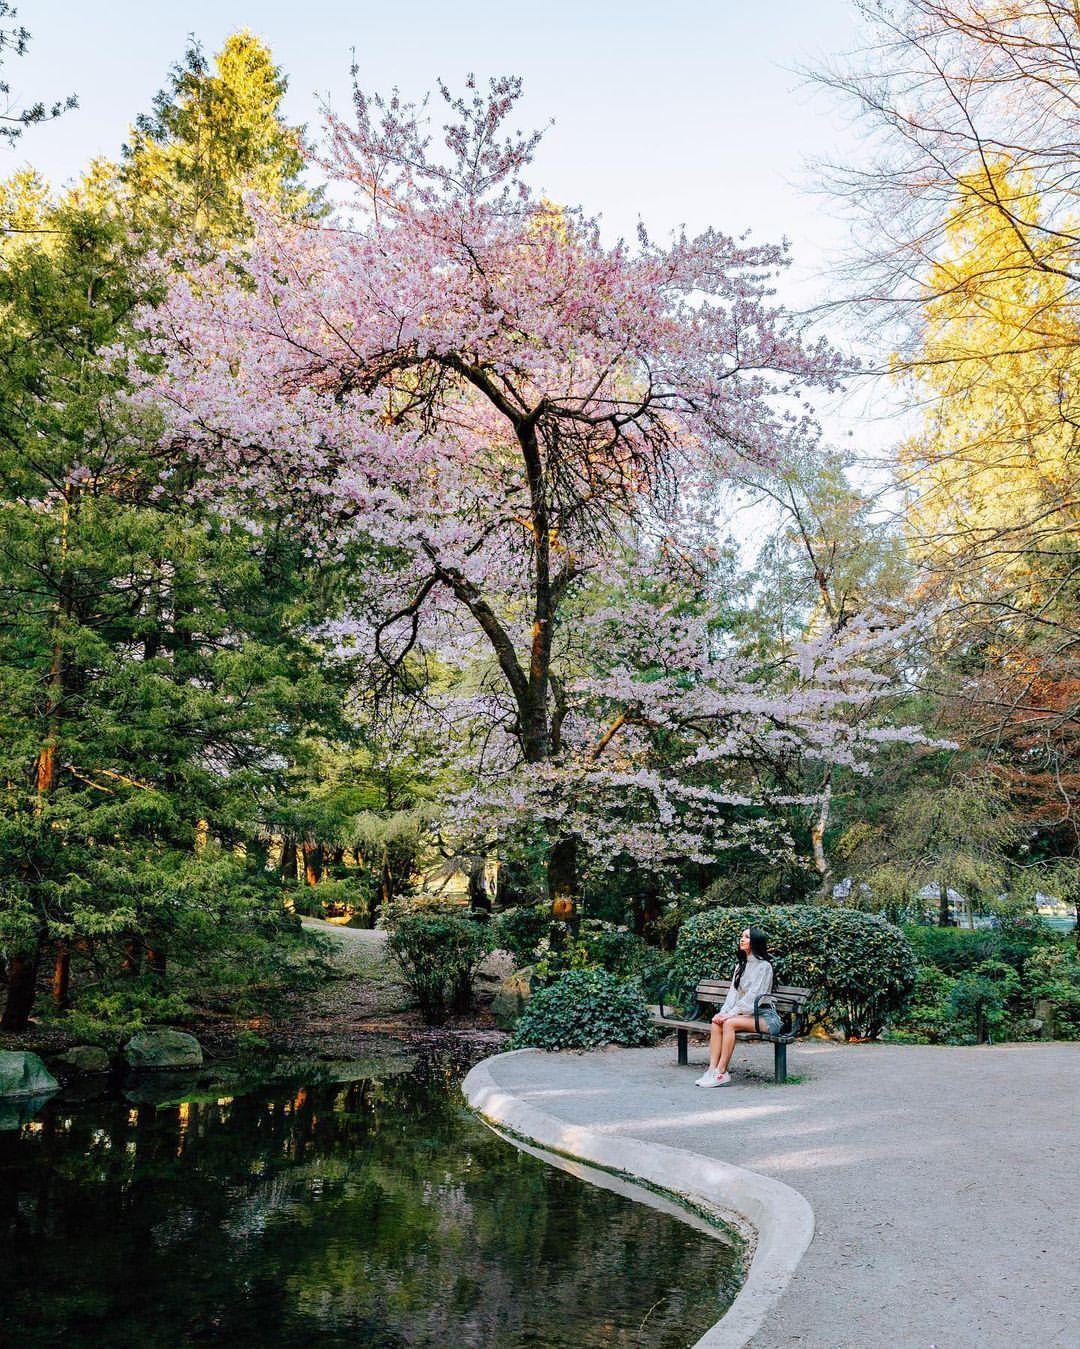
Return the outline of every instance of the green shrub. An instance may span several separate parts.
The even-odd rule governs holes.
[[[590,1048],[609,1043],[636,1046],[650,1043],[654,1037],[645,1003],[636,987],[621,981],[605,971],[593,969],[568,971],[550,985],[537,991],[526,1007],[512,1041],[512,1048],[535,1047],[547,1049]]]
[[[529,905],[505,910],[493,918],[491,924],[491,937],[494,947],[510,951],[519,966],[532,965],[535,961],[541,940],[547,936],[553,920],[549,905]]]
[[[808,1011],[813,1020],[842,1027],[848,1037],[874,1037],[905,1004],[915,984],[917,961],[904,932],[879,916],[842,908],[810,906],[772,906],[711,910],[688,919],[680,931],[672,972],[672,986],[687,988],[705,978],[728,978],[734,966],[739,935],[747,926],[758,926],[767,933],[777,983],[807,987],[812,991]]]
[[[920,967],[910,999],[902,1014],[885,1032],[885,1038],[892,1042],[911,1043],[967,1043],[973,1038],[954,1019],[950,1001],[957,980],[935,966],[929,964]]]
[[[567,971],[575,969],[603,969],[622,978],[639,975],[645,967],[653,964],[652,949],[639,937],[624,927],[595,918],[582,918],[574,935],[566,924],[554,919],[547,904],[505,911],[491,923],[493,945],[511,951],[519,965],[535,966],[537,976],[542,980],[552,980]]]
[[[648,948],[642,939],[625,929],[600,920],[587,918],[581,920],[575,936],[565,924],[553,921],[548,934],[538,944],[535,959],[535,971],[541,981],[549,982],[571,969],[602,969],[620,978],[628,978],[639,975],[647,960]]]
[[[913,949],[920,965],[930,964],[954,977],[971,970],[984,961],[1000,956],[1002,943],[1001,934],[996,931],[933,927],[917,924],[905,924],[903,930]]]
[[[950,1008],[956,1020],[968,1028],[977,1043],[983,1043],[999,1033],[1005,1021],[1008,1000],[1016,991],[1020,981],[1014,969],[1000,961],[989,960],[957,979],[949,997]]]
[[[451,1012],[466,1010],[470,1001],[472,980],[480,963],[491,948],[486,930],[467,918],[435,914],[419,914],[398,919],[388,938],[388,946],[400,966],[406,983],[416,997],[423,1015],[430,1024],[441,1024]]]
[[[1053,1023],[1055,1035],[1059,1038],[1074,1040],[1080,1038],[1080,963],[1077,959],[1074,946],[1059,939],[1055,945],[1044,947],[1032,953],[1026,967],[1031,991],[1035,999],[1047,999],[1054,1007]]]

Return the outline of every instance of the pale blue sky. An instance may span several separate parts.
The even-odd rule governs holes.
[[[466,74],[522,74],[526,83],[525,117],[531,125],[555,119],[537,157],[534,180],[550,197],[602,215],[607,236],[632,233],[639,214],[656,237],[683,223],[696,230],[710,224],[734,234],[749,228],[761,242],[787,235],[795,245],[798,275],[784,291],[797,304],[818,298],[812,280],[829,248],[841,245],[846,231],[818,198],[803,191],[806,160],[852,149],[843,114],[827,97],[804,89],[793,68],[825,59],[858,44],[859,30],[853,0],[675,0],[665,5],[629,0],[555,0],[525,5],[509,0],[423,0],[400,6],[339,0],[189,0],[185,5],[152,0],[20,0],[19,19],[34,34],[29,56],[6,63],[14,94],[49,98],[76,91],[82,106],[52,126],[35,129],[13,152],[0,151],[0,171],[30,160],[54,183],[72,177],[93,154],[117,155],[133,116],[146,109],[192,33],[213,53],[229,32],[247,25],[265,39],[290,79],[288,118],[317,127],[319,95],[347,108],[350,49],[355,48],[365,85],[420,95],[440,76],[453,85]]]
[[[791,239],[795,265],[779,285],[779,299],[794,308],[814,306],[830,294],[829,259],[846,248],[847,228],[841,213],[811,188],[810,160],[856,157],[861,148],[844,109],[797,74],[857,47],[865,36],[853,0],[670,0],[667,5],[634,0],[552,0],[529,4],[512,0],[419,0],[396,7],[367,0],[224,0],[16,0],[20,20],[34,35],[28,56],[7,62],[4,73],[16,97],[51,99],[75,91],[82,106],[53,124],[33,129],[11,152],[0,146],[0,175],[30,161],[55,185],[76,175],[94,154],[117,157],[133,117],[146,110],[193,33],[212,54],[231,31],[248,26],[266,41],[289,80],[287,119],[318,130],[320,98],[348,111],[350,53],[354,47],[364,87],[420,97],[441,77],[453,87],[467,75],[517,74],[525,79],[522,119],[529,128],[554,120],[537,154],[532,182],[551,198],[601,216],[606,239],[633,235],[639,216],[658,241],[683,223],[694,232],[709,225],[762,242]],[[873,382],[856,381],[849,395],[820,407],[828,438],[862,453],[876,454],[896,437],[896,400]],[[825,324],[833,340],[845,346],[851,334]]]

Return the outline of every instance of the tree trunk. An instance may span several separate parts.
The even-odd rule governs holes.
[[[8,991],[4,1014],[0,1024],[0,1029],[13,1032],[20,1032],[26,1029],[35,998],[36,980],[41,948],[32,953],[12,955],[9,959],[7,971]]]
[[[322,878],[323,870],[323,849],[321,844],[304,841],[302,846],[304,862],[305,878],[309,886],[315,887]]]
[[[820,806],[817,818],[811,825],[811,841],[815,868],[820,878],[819,894],[824,901],[830,898],[830,881],[832,873],[824,851],[823,841],[830,817],[832,785],[830,768],[824,781]]]
[[[70,987],[70,950],[68,946],[62,943],[57,947],[52,982],[52,998],[54,1006],[58,1009],[64,1009],[69,1005],[70,999],[69,993]]]
[[[944,880],[939,880],[939,926],[944,927],[950,926],[950,914],[949,909],[948,886]]]
[[[267,870],[269,859],[267,843],[263,838],[253,838],[246,844],[246,856],[249,868],[258,874],[262,874]]]
[[[165,947],[151,938],[147,941],[145,949],[147,970],[151,973],[160,976],[165,975],[167,963],[167,955]]]
[[[550,850],[548,860],[548,887],[552,913],[555,918],[568,923],[572,927],[576,926],[577,910],[576,901],[578,877],[577,872],[577,838],[571,834],[557,840]]]
[[[120,971],[121,975],[127,977],[135,977],[141,972],[143,949],[142,942],[137,936],[126,942],[124,958],[121,964]]]
[[[278,865],[278,873],[282,880],[295,882],[297,878],[297,846],[295,841],[290,839],[282,839],[281,852]]]
[[[468,873],[468,887],[470,907],[475,910],[490,913],[492,908],[492,902],[485,883],[486,861],[481,858],[476,860],[470,865]]]
[[[389,856],[389,850],[384,847],[382,851],[380,869],[378,912],[383,912],[387,906],[391,903],[394,896],[394,889],[393,876]],[[373,924],[376,918],[373,914]]]

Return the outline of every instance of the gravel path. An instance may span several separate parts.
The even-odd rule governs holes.
[[[488,1062],[499,1088],[568,1123],[688,1149],[782,1180],[805,1196],[816,1212],[816,1236],[792,1281],[751,1345],[763,1349],[1079,1349],[1080,1317],[1075,1255],[1080,1242],[1080,1045],[1048,1044],[961,1048],[836,1044],[812,1041],[789,1050],[789,1070],[802,1079],[780,1088],[770,1083],[772,1051],[769,1045],[742,1045],[734,1060],[732,1086],[709,1090],[694,1088],[705,1050],[690,1051],[697,1068],[677,1069],[673,1045],[640,1050],[514,1056]]]
[[[312,917],[301,917],[301,924],[306,930],[326,936],[348,950],[368,950],[376,952],[386,952],[387,932],[381,929],[365,929],[336,924]]]

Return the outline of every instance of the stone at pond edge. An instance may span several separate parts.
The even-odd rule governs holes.
[[[54,1093],[29,1097],[14,1097],[0,1098],[0,1132],[13,1132],[22,1128],[33,1119],[53,1097]]]
[[[491,1010],[497,1025],[504,1030],[513,1030],[531,997],[534,972],[533,967],[527,967],[513,973],[501,983],[492,1003]]]
[[[36,1054],[25,1051],[0,1051],[0,1098],[33,1097],[53,1092],[59,1089],[59,1084]]]
[[[510,952],[499,948],[490,952],[484,959],[478,968],[473,980],[473,991],[475,999],[480,1006],[490,1006],[496,997],[504,981],[514,973],[514,958]]]
[[[98,1074],[110,1072],[110,1061],[108,1053],[103,1047],[94,1045],[83,1045],[74,1047],[56,1056],[55,1063],[77,1074]]]
[[[201,1067],[203,1062],[202,1049],[195,1037],[185,1032],[165,1029],[137,1032],[124,1047],[124,1058],[132,1069],[169,1069]]]

